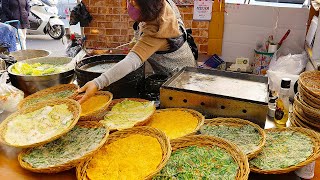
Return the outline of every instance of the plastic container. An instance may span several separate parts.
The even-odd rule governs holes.
[[[290,104],[289,99],[289,93],[291,81],[291,79],[287,78],[283,78],[281,82],[281,87],[279,95],[279,97],[276,102],[276,107],[275,114],[274,118],[276,123],[282,125],[286,124],[287,120],[288,122],[289,112],[289,108]]]
[[[274,54],[274,53],[261,52],[256,50],[255,49],[255,53],[253,65],[253,73],[257,75],[266,75],[268,68],[269,70],[269,65]]]
[[[306,179],[312,179],[314,176],[315,165],[315,161],[295,171],[295,174],[301,178]]]
[[[271,97],[268,104],[269,109],[268,110],[268,116],[273,118],[275,116],[276,102],[277,97]]]

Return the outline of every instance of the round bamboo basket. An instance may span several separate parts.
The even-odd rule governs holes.
[[[291,115],[291,117],[289,119],[291,126],[292,127],[302,127],[298,125],[295,119],[297,118],[293,115]]]
[[[261,137],[261,139],[258,145],[257,146],[256,150],[253,151],[247,154],[246,154],[249,160],[255,157],[261,152],[263,147],[265,144],[266,140],[266,136],[265,132],[261,127],[256,124],[249,121],[237,118],[216,118],[209,120],[205,120],[204,125],[209,126],[220,126],[218,125],[233,127],[241,127],[245,125],[249,125],[254,127],[257,130]]]
[[[320,72],[318,71],[309,71],[301,74],[299,78],[299,85],[303,88],[310,94],[317,98],[320,98]]]
[[[8,117],[0,124],[0,142],[9,146],[20,148],[29,148],[42,145],[57,139],[59,138],[70,131],[77,123],[80,117],[81,107],[79,103],[77,101],[69,99],[58,99],[60,100],[55,100],[45,101],[29,107],[24,109],[19,110]],[[35,143],[29,144],[20,145],[16,144],[11,144],[5,141],[4,137],[6,132],[8,123],[13,120],[14,120],[16,116],[33,112],[46,106],[51,106],[58,105],[61,104],[65,104],[68,106],[68,110],[73,114],[72,124],[71,122],[70,126],[63,130],[61,133],[53,135],[52,137],[46,139]]]
[[[295,105],[293,107],[294,113],[300,120],[301,121],[305,124],[306,124],[313,129],[316,128],[320,129],[320,120],[319,122],[316,120],[312,118],[307,117],[303,111]]]
[[[112,101],[113,97],[113,94],[107,91],[99,91],[95,93],[95,96],[107,96],[109,99],[102,108],[92,112],[84,116],[81,116],[79,120],[80,121],[98,121],[102,120],[105,114],[107,113],[108,109],[109,106]]]
[[[102,125],[101,123],[93,121],[81,121],[83,122],[78,122],[77,125],[78,126],[85,128],[105,128],[106,130],[105,136],[101,139],[100,143],[93,149],[91,151],[84,154],[79,158],[71,160],[65,163],[45,168],[34,168],[28,163],[23,161],[23,157],[28,154],[33,150],[33,148],[24,150],[19,154],[18,159],[19,162],[21,167],[30,171],[38,173],[56,173],[68,170],[73,168],[77,166],[80,162],[84,161],[89,158],[95,153],[104,145],[107,140],[109,133],[108,128]]]
[[[296,95],[294,100],[294,104],[297,108],[302,110],[307,117],[311,118],[320,119],[320,110],[308,105],[309,104],[304,103],[300,98],[299,95]],[[319,123],[320,125],[320,120],[318,121]]]
[[[112,100],[112,101],[107,109],[107,111],[111,111],[114,106],[119,103],[120,103],[125,100],[129,100],[139,102],[151,102],[149,101],[144,99],[134,98],[122,98],[120,99],[116,99]],[[151,115],[147,117],[143,120],[138,122],[134,125],[134,127],[143,126],[144,126],[150,121],[153,114],[153,112]],[[117,131],[117,129],[110,129],[111,132]],[[154,105],[154,113],[156,110],[156,105]]]
[[[150,179],[162,169],[166,164],[170,157],[172,149],[171,148],[170,142],[167,136],[161,131],[154,128],[148,127],[135,127],[133,128],[132,128],[115,132],[109,135],[107,143],[104,145],[106,146],[120,139],[125,138],[132,135],[137,134],[148,136],[150,136],[156,138],[160,144],[162,149],[162,153],[163,153],[161,162],[155,170],[144,179]],[[80,180],[89,180],[89,178],[87,175],[86,171],[90,162],[93,158],[89,158],[88,160],[81,163],[77,166],[76,171],[77,179]]]
[[[268,132],[277,132],[292,131],[301,133],[309,137],[312,141],[314,146],[313,149],[313,154],[309,156],[306,160],[298,164],[286,168],[270,170],[263,170],[258,168],[254,166],[250,166],[250,170],[255,173],[266,174],[282,174],[291,172],[301,168],[311,163],[320,157],[320,137],[319,133],[309,129],[298,127],[291,127],[287,128],[277,128],[269,129],[265,130],[268,136]]]
[[[247,180],[249,175],[250,171],[248,160],[246,155],[235,145],[234,144],[224,140],[220,138],[210,136],[198,135],[189,135],[191,136],[187,136],[176,139],[171,141],[172,150],[173,152],[179,149],[185,148],[190,146],[209,147],[218,147],[223,149],[229,153],[233,158],[236,163],[238,164],[239,168],[238,172],[237,173],[236,180]]]
[[[296,113],[293,113],[293,117],[291,123],[293,120],[295,127],[300,127],[309,129],[313,129],[311,128],[302,121]]]
[[[77,92],[78,86],[77,86],[73,84],[62,84],[64,85],[60,85],[45,89],[37,92],[29,96],[24,99],[19,103],[18,108],[21,109],[28,107],[35,104],[39,103],[39,102],[28,104],[30,103],[29,101],[33,99],[38,98],[44,97],[53,93],[55,93],[69,90],[74,91],[74,93],[66,98],[74,99],[77,95]],[[48,99],[46,100],[39,101],[41,102],[46,101],[51,99]],[[54,99],[58,99],[56,96]]]
[[[299,91],[299,95],[301,98],[303,100],[309,105],[311,106],[319,109],[320,107],[320,99],[311,95],[307,92],[306,92],[300,85],[298,89]]]
[[[205,117],[199,112],[191,109],[181,108],[166,108],[168,109],[164,109],[158,110],[156,111],[155,114],[167,111],[183,111],[187,112],[191,114],[195,117],[196,117],[198,122],[197,121],[197,125],[194,130],[194,131],[188,134],[183,135],[186,136],[191,135],[195,135],[196,133],[204,123]],[[153,122],[152,121],[152,116],[151,119],[149,123]]]

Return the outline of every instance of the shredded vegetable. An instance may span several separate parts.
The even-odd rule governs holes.
[[[165,180],[174,179],[189,180],[193,179],[197,180],[204,179],[234,180],[237,174],[239,167],[230,154],[223,149],[216,147],[205,147],[191,146],[189,147],[183,148],[173,152],[166,166],[162,169],[160,173],[153,177],[154,180]]]
[[[236,144],[245,154],[249,154],[257,149],[262,138],[259,133],[257,129],[252,126],[248,125],[246,125],[239,127],[233,127],[221,125],[217,126],[203,125],[200,130],[201,134],[203,134],[222,138],[232,142]]]
[[[32,149],[29,153],[22,157],[22,160],[28,163],[35,168],[46,168],[55,166],[60,165],[73,160],[80,158],[84,155],[96,148],[104,137],[107,132],[105,128],[101,127],[102,128],[87,128],[79,126],[75,126],[70,132],[58,139],[45,145],[38,147]]]
[[[27,75],[38,76],[47,75],[64,72],[65,70],[66,72],[67,68],[65,65],[62,65],[47,64],[37,63],[31,64],[19,62],[15,64],[12,69],[12,72],[19,75]]]
[[[22,114],[17,116],[11,121],[7,125],[6,131],[4,137],[6,142],[16,145],[26,145],[35,143],[40,142],[60,133],[72,123],[73,115],[68,109],[68,106],[65,104],[60,104],[62,105],[47,106],[30,113]]]
[[[162,150],[160,145],[157,139],[149,136],[140,135],[136,134],[137,135],[131,135],[125,138],[116,141],[110,144],[103,147],[98,153],[94,155],[93,159],[89,162],[87,171],[87,175],[90,179],[94,180],[115,179],[140,180],[144,179],[156,169],[160,163],[162,159]]]
[[[266,138],[266,144],[259,156],[254,159],[250,161],[250,165],[259,168],[263,170],[269,170],[286,168],[295,165],[304,161],[313,153],[313,144],[310,138],[304,134],[292,131],[286,131],[284,132],[268,132]]]

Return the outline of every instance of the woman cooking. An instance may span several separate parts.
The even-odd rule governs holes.
[[[85,95],[80,100],[80,104],[95,94],[98,90],[102,89],[119,80],[131,72],[137,70],[146,60],[150,63],[155,73],[170,75],[175,71],[187,66],[195,67],[196,63],[193,54],[186,40],[185,30],[179,11],[172,0],[128,0],[128,13],[131,18],[137,22],[134,26],[135,31],[139,36],[135,45],[125,58],[100,76],[92,81],[89,82],[79,89],[79,92],[85,92]]]

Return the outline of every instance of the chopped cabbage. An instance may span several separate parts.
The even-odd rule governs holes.
[[[11,71],[15,74],[22,75],[30,75],[35,76],[48,75],[52,74],[59,73],[66,71],[67,69],[65,65],[44,64],[38,63],[30,64],[19,62],[13,66],[13,67]]]

